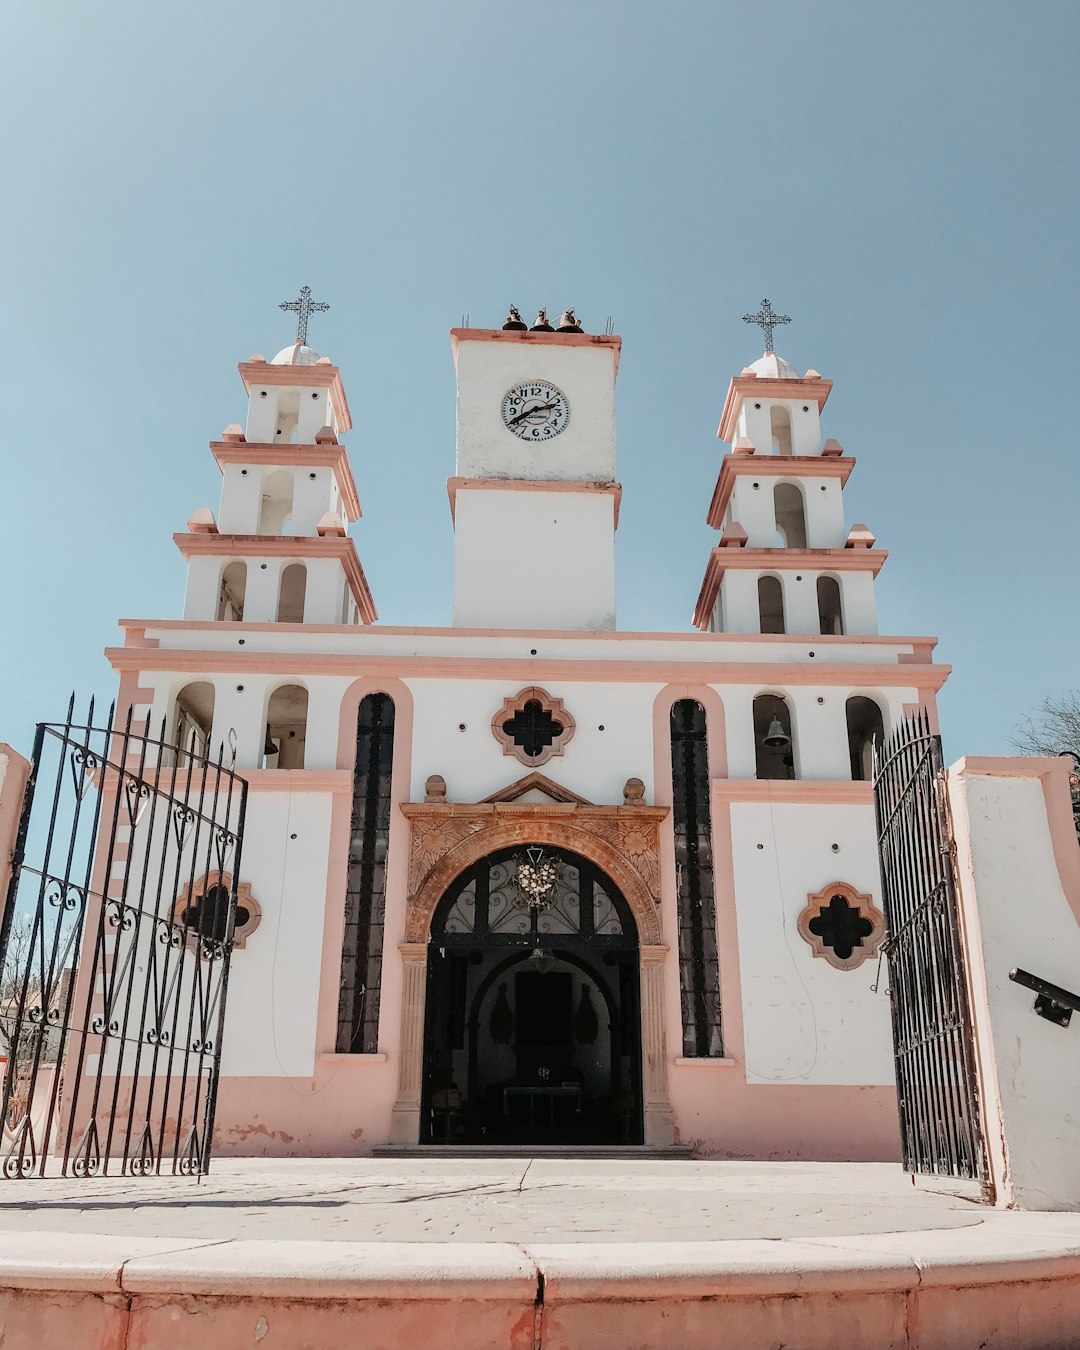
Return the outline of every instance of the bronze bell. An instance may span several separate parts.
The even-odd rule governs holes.
[[[526,327],[516,306],[510,305],[507,319],[503,325],[503,330],[518,331],[525,331]]]
[[[546,308],[541,308],[538,313],[530,331],[553,332],[554,330],[547,317]]]
[[[791,745],[791,739],[784,729],[778,717],[774,716],[762,741],[764,747],[777,750],[788,749]]]
[[[569,307],[562,314],[556,331],[564,333],[582,333],[583,331],[574,313],[573,307]]]

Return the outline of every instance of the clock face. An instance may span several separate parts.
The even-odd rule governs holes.
[[[502,401],[502,418],[507,429],[520,439],[531,442],[548,441],[566,429],[570,418],[570,406],[566,395],[554,385],[544,381],[531,381],[516,385],[507,392]]]

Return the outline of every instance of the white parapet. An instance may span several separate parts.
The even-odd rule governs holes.
[[[999,1205],[1034,1210],[1080,1210],[1080,1152],[1075,1129],[1080,1098],[1080,1018],[1066,1028],[1035,1014],[1033,992],[1009,979],[1016,967],[1074,992],[1080,987],[1080,857],[1069,792],[1070,761],[1058,758],[967,758],[948,770],[948,798],[954,825],[962,932],[964,936],[990,1172]]]

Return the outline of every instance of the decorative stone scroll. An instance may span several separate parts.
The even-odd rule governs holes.
[[[860,893],[846,883],[834,883],[807,897],[807,905],[797,918],[797,932],[811,946],[814,957],[822,957],[837,969],[852,970],[876,955],[884,936],[884,915],[873,905],[871,895]]]
[[[606,806],[554,801],[549,802],[403,803],[400,808],[411,824],[408,893],[405,942],[426,942],[436,905],[455,878],[478,860],[503,848],[545,844],[566,849],[589,859],[618,886],[634,914],[641,946],[656,946],[662,943],[659,910],[660,877],[659,824],[668,815],[668,807]]]

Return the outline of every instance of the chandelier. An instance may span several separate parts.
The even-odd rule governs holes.
[[[558,883],[559,870],[557,861],[545,856],[543,848],[533,846],[525,849],[524,856],[517,858],[516,883],[527,905],[533,909],[540,909],[550,901]]]

